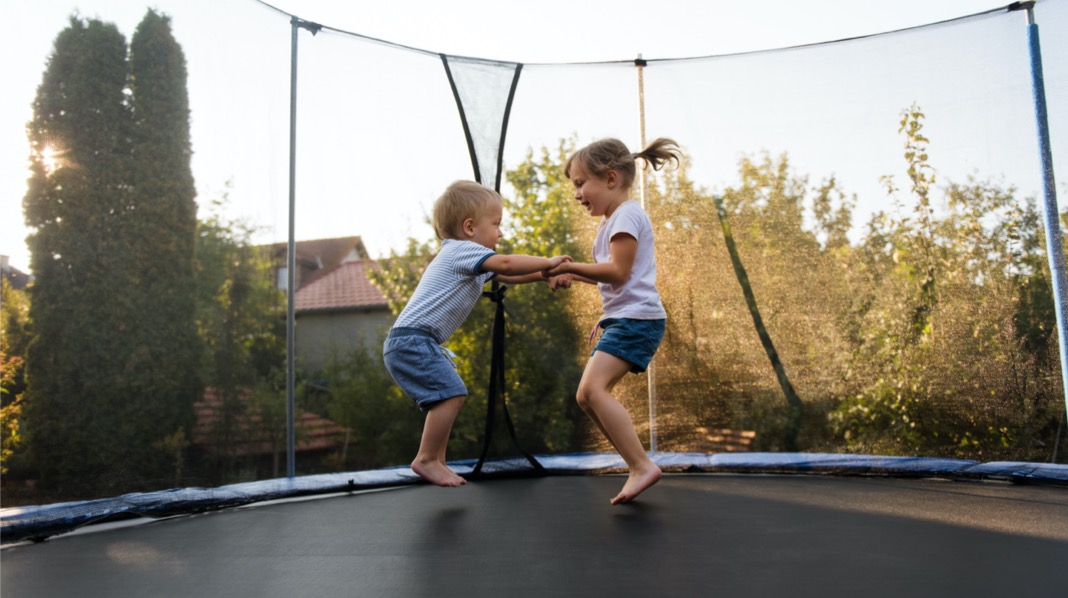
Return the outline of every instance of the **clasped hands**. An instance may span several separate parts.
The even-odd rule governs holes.
[[[572,275],[567,273],[558,273],[560,265],[564,263],[573,261],[570,256],[563,255],[550,258],[550,267],[541,272],[542,276],[547,282],[551,291],[554,291],[560,288],[566,289],[571,287],[573,279]]]

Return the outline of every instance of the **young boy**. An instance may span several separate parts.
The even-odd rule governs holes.
[[[442,242],[440,251],[428,266],[410,300],[393,325],[383,347],[383,359],[392,378],[426,415],[419,451],[411,466],[413,471],[429,482],[440,486],[455,487],[467,482],[446,466],[446,448],[452,426],[468,393],[447,349],[441,346],[465,320],[481,296],[484,283],[492,277],[508,285],[546,280],[542,273],[570,260],[569,255],[546,258],[523,255],[502,255],[494,252],[501,235],[503,202],[497,193],[475,182],[458,181],[450,185],[433,207],[433,225],[437,236]],[[569,286],[570,275],[548,279],[550,289]]]

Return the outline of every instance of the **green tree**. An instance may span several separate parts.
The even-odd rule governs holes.
[[[35,335],[28,352],[26,415],[28,445],[43,488],[56,488],[62,483],[64,492],[75,496],[111,492],[129,485],[137,475],[124,466],[131,452],[148,450],[131,444],[120,433],[126,425],[117,419],[129,397],[121,390],[131,349],[128,341],[128,315],[135,312],[137,288],[130,287],[125,262],[131,251],[120,232],[123,219],[130,211],[127,172],[132,121],[125,95],[127,75],[125,39],[113,25],[71,18],[69,27],[59,34],[34,103],[34,116],[28,127],[32,150],[30,178],[24,204],[32,269],[37,279],[31,291],[31,313]]]
[[[257,228],[242,220],[231,220],[221,214],[228,200],[224,197],[212,202],[208,216],[198,223],[196,254],[197,285],[196,322],[203,349],[199,370],[206,383],[215,389],[222,402],[220,416],[209,433],[209,440],[217,450],[208,466],[211,476],[218,481],[227,480],[235,471],[238,445],[249,440],[250,430],[239,425],[250,409],[247,399],[250,389],[256,389],[258,399],[267,396],[269,387],[284,366],[285,302],[282,292],[273,286],[272,267],[269,256],[250,242]]]
[[[1040,448],[1056,426],[1060,383],[1048,350],[1052,320],[1039,222],[1033,201],[1020,201],[1014,189],[971,178],[965,183],[948,183],[944,189],[945,209],[937,214],[932,202],[933,167],[929,164],[922,129],[923,112],[915,104],[902,113],[901,132],[907,137],[905,158],[911,182],[912,208],[874,216],[852,269],[866,271],[863,295],[868,298],[862,311],[856,312],[859,332],[854,371],[869,382],[857,395],[846,397],[830,419],[852,450],[981,458],[1046,459]],[[892,178],[884,177],[891,194],[896,192]]]
[[[668,316],[668,333],[658,355],[657,395],[673,397],[658,406],[658,428],[664,432],[661,444],[670,450],[707,450],[701,429],[726,428],[755,431],[759,450],[787,450],[796,426],[796,408],[783,400],[783,392],[758,335],[731,260],[712,192],[695,188],[685,168],[664,174],[650,192],[649,211],[657,233],[658,283]],[[737,182],[725,187],[719,199],[730,222],[735,248],[759,305],[761,317],[803,406],[804,418],[796,441],[806,449],[824,441],[820,419],[840,389],[851,348],[842,340],[840,320],[850,294],[838,261],[848,253],[847,232],[854,200],[846,197],[832,177],[812,187],[806,177],[793,172],[786,154],[775,158],[767,154],[740,159]]]
[[[360,469],[409,463],[413,457],[421,436],[422,416],[394,383],[383,365],[380,349],[359,347],[333,360],[322,373],[325,385],[329,392],[328,413],[330,418],[351,431],[342,458],[344,467]]]
[[[23,446],[21,423],[23,393],[25,389],[25,366],[26,346],[30,338],[28,317],[29,309],[28,297],[25,292],[13,288],[6,277],[0,281],[0,474],[8,474],[11,461]]]
[[[135,311],[127,316],[130,343],[136,357],[126,364],[129,392],[120,417],[128,433],[125,440],[140,448],[171,436],[179,429],[193,430],[193,404],[203,393],[203,382],[197,371],[201,353],[195,323],[195,284],[194,254],[197,222],[194,184],[190,164],[191,149],[185,56],[172,34],[169,19],[149,9],[131,38],[129,53],[129,102],[134,120],[128,167],[130,210],[117,233],[125,239],[130,252],[123,257],[131,288],[137,288]]]
[[[33,271],[38,279],[32,291],[31,317],[38,323],[29,353],[26,421],[30,453],[45,488],[62,486],[63,493],[81,497],[171,484],[173,459],[162,447],[177,431],[193,429],[193,404],[202,389],[195,366],[199,354],[193,322],[193,236],[196,209],[189,165],[189,140],[184,58],[170,33],[167,19],[149,10],[136,33],[129,61],[125,39],[112,24],[71,18],[69,27],[59,34],[34,105],[34,116],[28,128],[32,148],[31,177],[24,203]]]
[[[287,447],[287,411],[283,371],[278,371],[273,379],[263,378],[257,379],[251,391],[247,396],[245,412],[251,423],[249,431],[253,439],[269,446],[272,460],[271,476],[275,478],[282,476],[282,467]],[[299,443],[303,435],[297,415],[295,441]]]

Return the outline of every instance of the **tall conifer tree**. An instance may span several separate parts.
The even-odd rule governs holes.
[[[35,282],[31,289],[31,316],[36,334],[28,353],[27,432],[30,454],[45,487],[63,485],[66,494],[84,494],[75,480],[110,479],[110,463],[117,459],[110,420],[118,404],[113,390],[123,360],[121,347],[125,317],[121,260],[127,252],[116,232],[126,208],[124,172],[131,123],[124,96],[127,74],[125,39],[113,25],[71,18],[69,27],[59,34],[34,104],[34,116],[28,128],[32,149],[31,176],[24,202],[25,219],[33,231],[28,240]]]
[[[194,182],[190,166],[191,148],[186,64],[182,50],[172,34],[168,18],[149,9],[130,42],[130,102],[134,122],[129,175],[133,209],[123,231],[134,251],[126,258],[131,280],[138,296],[136,330],[132,331],[135,352],[126,367],[132,378],[123,418],[145,472],[157,471],[151,458],[160,456],[152,448],[178,432],[191,433],[193,426],[193,404],[203,389],[197,374],[202,345],[196,333],[194,252],[197,226]]]
[[[24,203],[35,283],[32,289],[31,315],[36,335],[28,355],[27,432],[30,455],[45,487],[59,488],[68,496],[101,495],[173,482],[163,441],[179,430],[192,431],[192,403],[199,392],[193,375],[198,351],[193,319],[193,255],[195,208],[189,162],[188,104],[186,96],[184,58],[170,34],[168,20],[150,11],[135,35],[134,65],[127,61],[126,40],[114,25],[72,18],[69,27],[59,34],[34,104],[34,116],[28,128],[32,149],[32,173]]]

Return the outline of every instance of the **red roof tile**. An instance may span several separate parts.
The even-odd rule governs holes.
[[[379,267],[370,259],[358,262],[347,262],[314,281],[297,289],[295,308],[297,312],[310,312],[376,308],[388,308],[389,304],[378,288],[367,279],[366,269]]]
[[[328,273],[307,284],[296,291],[295,298],[295,308],[296,312],[330,311],[373,308],[377,307],[388,308],[388,302],[379,289],[371,283],[366,274],[367,268],[377,268],[377,264],[369,259],[344,263]]]
[[[308,412],[299,411],[295,419],[296,443],[294,448],[296,452],[329,450],[340,448],[345,441],[348,430],[333,421]],[[204,399],[195,403],[196,423],[193,436],[193,442],[202,446],[209,452],[214,452],[218,449],[212,442],[213,433],[221,418],[221,410],[222,398],[214,388],[210,387],[205,389]],[[230,447],[233,454],[242,456],[253,455],[272,455],[272,447],[269,441],[263,440],[259,415],[252,413],[247,413],[237,418],[234,423],[236,437],[243,439]],[[239,401],[246,401],[251,393],[251,389],[244,389],[239,397]]]

